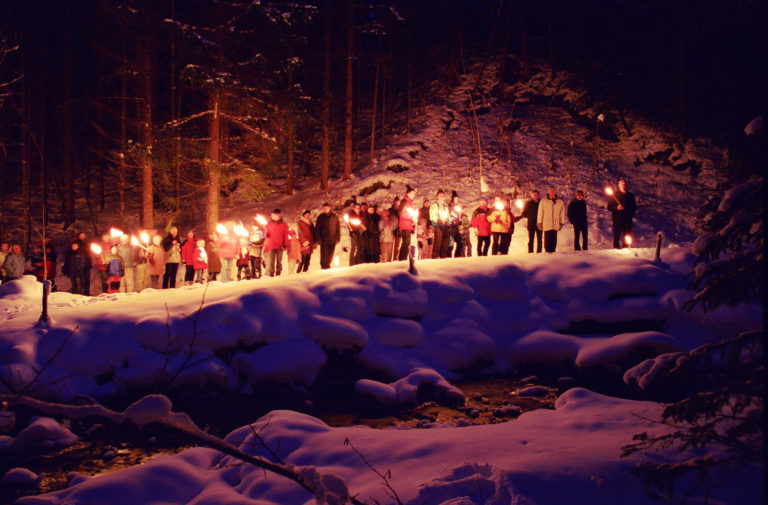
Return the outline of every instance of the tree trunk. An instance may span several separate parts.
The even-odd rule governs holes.
[[[154,227],[153,203],[153,163],[152,158],[153,138],[152,123],[153,119],[152,112],[152,102],[153,98],[152,87],[152,62],[150,48],[146,46],[142,48],[141,61],[142,73],[141,78],[140,125],[143,143],[143,149],[141,154],[142,194],[141,224],[143,228],[150,229]]]
[[[287,170],[286,193],[288,195],[292,195],[294,188],[294,174],[295,170],[294,165],[294,119],[293,114],[289,112],[290,116],[288,121],[287,136],[287,149],[288,163]]]
[[[64,221],[63,225],[65,229],[72,225],[76,219],[75,210],[75,200],[73,154],[74,139],[73,134],[72,101],[73,86],[72,81],[72,34],[71,11],[70,5],[66,4],[65,10],[64,33],[64,92],[62,114],[63,112],[63,160],[64,184],[63,207]]]
[[[525,0],[519,0],[519,13],[520,35],[520,54],[523,66],[523,74],[526,79],[530,77],[530,66],[527,42],[527,32],[525,8]]]
[[[320,188],[324,190],[328,188],[328,183],[330,167],[330,100],[331,96],[330,85],[331,45],[331,4],[330,0],[325,0],[324,8],[325,12],[324,23],[324,53],[323,78],[322,119],[321,172]]]
[[[354,3],[350,0],[348,10],[347,37],[346,85],[345,116],[345,138],[344,167],[343,178],[346,180],[351,177],[353,158],[353,121],[354,87],[353,76],[354,48]]]
[[[206,165],[208,172],[208,198],[206,207],[207,221],[207,233],[215,233],[219,217],[221,174],[221,131],[220,98],[219,91],[212,93],[210,100],[211,114],[209,124],[209,138],[206,161]]]
[[[549,52],[550,67],[551,77],[554,78],[555,76],[555,66],[554,45],[554,41],[552,27],[552,19],[551,0],[545,0],[546,7],[547,25],[548,34]]]
[[[381,35],[379,35],[378,46],[376,60],[375,75],[373,88],[374,88],[373,102],[372,106],[371,123],[370,148],[370,163],[374,164],[375,136],[376,120],[377,112],[378,90],[381,62],[381,46],[382,42]]]
[[[22,90],[22,108],[21,112],[22,118],[22,186],[23,224],[23,249],[26,255],[30,252],[31,234],[31,168],[30,166],[32,145],[30,131],[30,115],[29,78],[25,77]]]

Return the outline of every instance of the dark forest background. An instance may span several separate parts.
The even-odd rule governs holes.
[[[318,177],[322,190],[370,161],[374,148],[386,143],[389,133],[410,131],[421,107],[440,99],[439,91],[456,83],[470,58],[498,62],[501,83],[524,79],[538,61],[579,76],[596,95],[621,110],[630,110],[677,131],[681,142],[691,136],[708,136],[728,145],[762,109],[765,10],[763,1],[703,0],[463,0],[303,1],[179,0],[0,0],[0,235],[6,240],[10,213],[18,214],[28,243],[34,221],[68,228],[78,221],[94,222],[99,212],[114,212],[123,223],[138,211],[141,225],[149,229],[203,210],[210,226],[218,220],[218,202],[238,185],[245,185],[257,200],[277,178],[289,194],[299,177]]]

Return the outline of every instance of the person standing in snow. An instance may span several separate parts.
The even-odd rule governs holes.
[[[154,235],[152,238],[152,243],[148,246],[147,253],[147,267],[150,278],[150,287],[154,289],[161,289],[160,277],[163,276],[165,268],[165,252],[161,246],[162,238],[158,235]]]
[[[104,255],[110,250],[113,245],[116,245],[113,238],[108,233],[102,234],[100,246],[102,253],[100,254],[93,253],[92,259],[92,263],[97,265],[98,271],[100,275],[102,293],[107,293],[108,289],[107,272],[107,266],[104,262]],[[91,250],[89,246],[88,252],[90,257]]]
[[[307,272],[310,264],[311,256],[315,247],[315,226],[312,222],[311,217],[311,212],[306,208],[302,213],[302,215],[298,222],[298,238],[301,248],[301,259],[297,269],[296,273]]]
[[[321,269],[329,269],[334,256],[335,247],[340,240],[340,225],[338,217],[335,213],[331,212],[330,203],[322,203],[321,212],[317,218],[315,225],[315,242],[319,244],[320,248],[320,261]]]
[[[534,189],[531,193],[531,198],[526,202],[522,211],[522,217],[527,218],[527,227],[529,239],[528,242],[528,253],[533,253],[534,236],[536,240],[536,253],[542,253],[542,231],[537,227],[538,209],[540,201],[540,195],[539,191]]]
[[[163,238],[161,244],[165,253],[165,269],[162,284],[162,289],[172,288],[176,288],[176,280],[179,264],[181,260],[180,246],[178,238],[178,228],[171,226],[167,236]]]
[[[393,202],[390,208],[390,216],[391,216],[398,220],[398,225],[399,227],[400,205],[400,199],[397,195],[393,200]],[[396,261],[399,255],[401,238],[400,236],[399,229],[395,233],[395,239],[393,245],[393,252],[392,261]]]
[[[195,279],[194,258],[197,242],[194,236],[194,230],[189,230],[186,237],[181,244],[181,257],[185,267],[184,281],[186,285],[190,285],[194,283]]]
[[[218,253],[219,249],[216,232],[209,234],[209,240],[206,244],[205,248],[208,259],[207,260],[208,265],[207,269],[208,271],[208,282],[215,281],[218,275],[220,274],[222,266]],[[262,261],[260,257],[258,261]]]
[[[253,278],[261,278],[262,268],[262,257],[265,240],[265,232],[259,220],[254,218],[248,240],[248,247],[251,272]]]
[[[107,267],[108,283],[108,288],[107,292],[111,294],[120,292],[121,281],[124,273],[122,258],[118,253],[118,246],[112,246],[109,253],[105,257],[104,261]]]
[[[239,237],[238,240],[239,245],[238,248],[238,252],[236,262],[237,273],[236,278],[238,281],[252,278],[252,274],[250,271],[250,256],[247,239],[244,237]]]
[[[5,270],[6,280],[7,281],[15,280],[21,278],[24,273],[25,265],[24,257],[21,252],[21,246],[18,244],[13,244],[3,263],[3,269]]]
[[[122,292],[134,292],[135,288],[135,271],[137,255],[136,247],[131,244],[128,235],[122,235],[120,239],[120,243],[117,247],[117,254],[121,257],[124,273],[122,274],[123,278],[120,287]]]
[[[570,202],[568,206],[567,213],[569,222],[574,226],[574,249],[577,251],[582,250],[588,250],[588,237],[587,214],[587,207],[583,191],[580,190],[575,193],[575,199]],[[582,240],[580,244],[580,236]]]
[[[405,195],[401,201],[398,211],[399,215],[399,224],[398,226],[400,242],[398,260],[404,260],[408,258],[411,241],[411,237],[416,228],[415,218],[418,214],[414,201],[416,190],[407,184]]]
[[[90,274],[93,264],[91,256],[89,252],[90,250],[90,243],[88,242],[86,232],[80,231],[77,236],[76,241],[78,242],[79,248],[86,256],[86,268],[83,273],[82,283],[83,289],[83,294],[86,296],[90,296]]]
[[[288,248],[289,244],[288,225],[283,221],[280,209],[275,208],[270,215],[271,220],[266,227],[266,237],[264,249],[267,265],[267,273],[270,277],[279,276],[282,271],[282,255],[284,250]]]
[[[353,266],[362,262],[361,253],[363,249],[362,238],[362,234],[365,228],[360,204],[355,203],[351,211],[344,217],[347,222],[348,232],[350,238],[349,261],[349,266]]]
[[[391,262],[392,258],[395,235],[397,232],[399,224],[399,220],[390,214],[390,209],[382,209],[379,224],[379,236],[381,256],[381,262]]]
[[[487,256],[491,240],[490,238],[491,226],[488,220],[489,211],[487,198],[481,196],[478,207],[474,210],[471,221],[471,227],[475,228],[478,242],[477,243],[477,256]]]
[[[443,190],[438,190],[435,202],[430,205],[430,217],[434,230],[434,237],[432,253],[432,259],[448,257],[449,227],[449,219],[450,215],[448,207],[445,202],[445,194]]]
[[[364,222],[366,229],[363,234],[365,245],[365,257],[364,261],[367,263],[379,263],[381,254],[379,229],[380,215],[378,214],[376,205],[372,205],[368,207]]]
[[[218,235],[218,244],[219,248],[218,253],[221,263],[221,282],[225,283],[233,280],[233,274],[236,267],[236,258],[238,254],[238,238],[234,231],[235,222],[230,221],[225,226],[226,230]]]
[[[194,283],[203,283],[205,271],[208,267],[207,259],[207,254],[205,250],[205,240],[201,239],[196,241],[196,248],[193,255],[192,261],[195,274]]]
[[[544,248],[546,252],[552,253],[556,251],[557,239],[557,234],[564,224],[565,216],[564,203],[556,194],[556,189],[550,186],[547,198],[541,201],[538,208],[537,227],[544,232]]]
[[[428,199],[424,199],[422,205],[423,206],[419,209],[418,220],[420,224],[423,219],[427,226],[431,224],[429,216],[430,201]]]
[[[618,181],[618,191],[614,192],[609,199],[607,205],[608,210],[611,212],[613,229],[613,247],[619,249],[624,247],[628,247],[627,236],[631,236],[633,225],[633,218],[637,208],[635,196],[633,193],[627,191],[627,180],[621,177]]]
[[[494,206],[488,218],[492,235],[492,255],[500,255],[507,254],[511,240],[515,220],[510,211],[508,203],[506,199],[498,194],[494,199]]]
[[[449,232],[455,245],[455,249],[451,255],[450,250],[448,256],[459,257],[464,257],[464,247],[463,236],[461,230],[461,218],[463,210],[459,202],[459,198],[457,192],[453,191],[448,205],[449,213]]]
[[[83,272],[87,266],[87,252],[80,250],[79,241],[75,240],[70,244],[70,248],[67,252],[62,270],[63,274],[69,277],[71,284],[70,292],[73,294],[84,294],[83,277]]]
[[[294,230],[289,228],[288,235],[288,244],[286,257],[288,262],[287,271],[289,275],[291,274],[298,273],[298,265],[301,260],[301,245],[299,241],[297,232]]]

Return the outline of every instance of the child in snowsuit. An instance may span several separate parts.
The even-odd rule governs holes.
[[[121,256],[117,255],[117,246],[112,246],[109,254],[107,254],[104,261],[107,266],[107,275],[108,293],[115,293],[119,292],[122,278],[124,274],[123,262]]]
[[[205,240],[201,239],[197,241],[197,246],[193,254],[194,283],[203,283],[205,271],[208,267],[207,259],[207,254],[205,248]]]

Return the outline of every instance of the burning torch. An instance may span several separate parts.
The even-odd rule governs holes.
[[[132,246],[139,247],[145,250],[146,252],[147,248],[147,247],[141,245],[138,238],[137,237],[132,235],[130,239],[130,242]]]
[[[609,196],[613,198],[620,206],[622,205],[621,203],[615,195],[614,190],[610,187],[606,187],[605,189],[605,193]]]
[[[522,199],[517,199],[515,203],[516,207],[521,211],[523,210],[524,206]]]
[[[630,248],[632,244],[632,239],[631,235],[628,234],[624,236],[624,241],[628,249],[629,248]]]
[[[101,255],[102,253],[102,247],[95,243],[92,243],[90,247],[92,252],[97,255]]]
[[[111,238],[115,239],[116,238],[124,236],[124,232],[114,227],[110,229],[110,234]]]
[[[264,227],[267,223],[266,219],[261,215],[260,214],[255,216],[255,220],[260,224]]]

